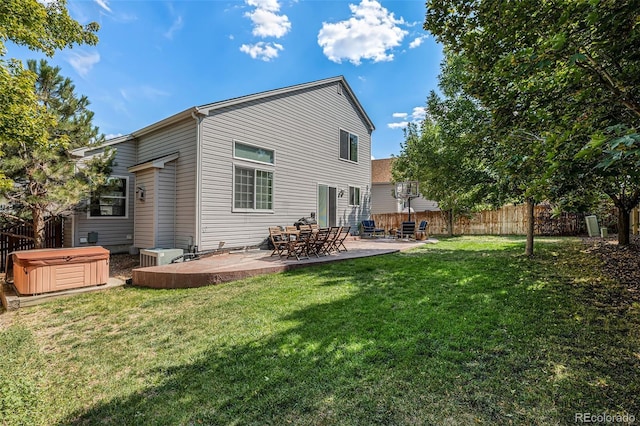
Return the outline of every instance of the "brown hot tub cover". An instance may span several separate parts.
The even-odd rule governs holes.
[[[11,253],[9,263],[13,262],[13,279],[14,285],[20,294],[35,294],[103,284],[107,282],[109,274],[109,260],[110,252],[102,247],[98,246],[87,247],[56,249],[45,249],[20,251]],[[8,264],[8,270],[12,268]]]
[[[52,249],[46,249],[19,251],[12,253],[14,262],[26,267],[31,266],[38,266],[77,263],[83,263],[89,261],[102,260],[109,259],[110,252],[102,247],[96,246],[94,247],[68,248]]]

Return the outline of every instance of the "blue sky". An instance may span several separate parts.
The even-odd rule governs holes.
[[[173,1],[151,0],[68,0],[68,7],[72,17],[82,23],[97,21],[101,26],[98,46],[80,46],[57,53],[49,62],[61,67],[63,75],[72,79],[78,93],[88,97],[95,115],[94,122],[106,136],[115,136],[132,132],[190,107],[343,74],[377,128],[372,135],[372,154],[374,158],[386,158],[399,152],[406,123],[423,118],[426,99],[430,90],[436,90],[442,49],[422,28],[426,11],[423,0],[385,0],[185,0]],[[9,44],[7,56],[24,59],[44,57],[21,47]]]

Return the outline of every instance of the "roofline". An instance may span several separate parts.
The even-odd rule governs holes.
[[[106,140],[102,143],[94,145],[89,145],[74,149],[69,152],[75,156],[83,157],[87,151],[89,151],[97,149],[101,149],[105,147],[114,145],[128,141],[133,139],[133,137],[131,134],[123,135]]]
[[[133,173],[151,168],[164,168],[166,164],[170,162],[179,158],[179,151],[171,154],[167,155],[138,164],[128,167],[127,170],[132,173]]]
[[[371,132],[375,130],[375,126],[350,87],[343,75],[329,78],[262,92],[198,106],[194,106],[135,131],[128,135],[121,136],[94,147],[85,147],[74,150],[79,152],[81,156],[88,150],[99,148],[120,143],[134,138],[138,138],[154,131],[189,118],[195,118],[198,116],[208,115],[211,111],[218,109],[274,96],[332,83],[339,82],[343,84],[344,88],[353,100],[358,110],[366,122]]]
[[[194,114],[201,114],[197,107],[190,107],[190,108],[161,120],[136,131],[132,132],[131,135],[136,138],[143,136],[149,133],[167,126],[178,122],[183,120],[194,116]]]
[[[375,126],[367,114],[344,77],[343,75],[324,79],[285,87],[244,96],[213,103],[207,104],[197,107],[198,112],[202,114],[208,115],[210,111],[239,104],[278,95],[306,89],[336,82],[341,82],[352,99],[353,99],[358,110],[367,123],[371,131],[375,130]]]

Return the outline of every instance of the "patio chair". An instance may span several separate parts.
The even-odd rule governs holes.
[[[403,221],[402,224],[401,228],[397,231],[396,236],[397,238],[402,239],[406,239],[411,238],[415,239],[415,222],[411,221]]]
[[[342,227],[339,235],[336,242],[335,247],[336,247],[338,252],[347,251],[348,251],[344,243],[346,239],[350,234],[350,226],[344,226],[346,227]]]
[[[377,236],[385,237],[385,229],[380,228],[376,228],[374,220],[364,220],[361,222],[362,226],[362,232],[363,236],[372,237],[379,237]]]
[[[341,235],[341,231],[342,227],[335,226],[330,228],[329,233],[325,247],[325,253],[328,255],[335,251],[339,251],[337,245]]]
[[[314,233],[309,230],[300,230],[296,238],[289,241],[288,246],[288,252],[287,257],[294,257],[298,260],[305,259],[309,259],[310,247],[312,243],[312,240]]]
[[[427,229],[428,223],[428,221],[424,220],[422,220],[419,225],[415,235],[416,235],[416,239],[423,239],[428,237]]]
[[[272,244],[274,248],[271,254],[272,256],[277,253],[279,257],[283,257],[286,253],[288,245],[288,241],[284,236],[280,227],[278,226],[269,227],[269,237]]]
[[[314,232],[314,237],[310,241],[310,247],[311,245],[310,254],[315,254],[318,258],[321,255],[327,255],[327,247],[330,235],[331,236],[329,228],[322,228]]]

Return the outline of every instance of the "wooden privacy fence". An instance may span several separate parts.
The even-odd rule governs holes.
[[[526,205],[508,205],[496,210],[489,210],[473,214],[468,217],[458,217],[454,222],[454,235],[525,235],[527,231],[527,220]],[[563,213],[558,217],[552,217],[552,211],[549,206],[539,205],[534,207],[534,231],[536,235],[578,235],[587,231],[583,214]],[[429,234],[441,235],[447,233],[447,220],[445,212],[437,211],[413,212],[410,219],[418,223],[423,220],[429,221],[428,230]],[[400,228],[402,222],[408,220],[408,213],[390,213],[388,214],[372,214],[371,218],[375,221],[376,227],[383,228],[387,231]]]
[[[0,230],[0,272],[4,272],[8,255],[14,251],[34,249],[34,241],[26,237],[33,237],[33,230],[31,225],[14,225],[4,224]],[[63,245],[63,219],[54,219],[46,222],[45,227],[45,248],[61,248]]]

